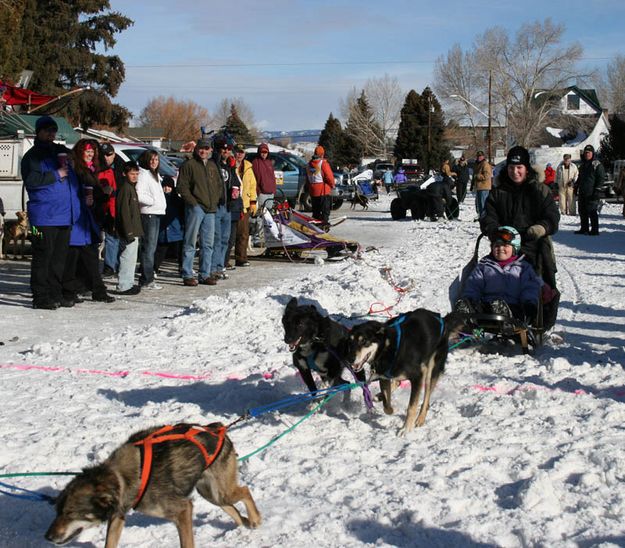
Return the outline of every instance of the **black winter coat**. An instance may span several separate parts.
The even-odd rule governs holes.
[[[582,162],[579,168],[579,173],[576,185],[579,198],[590,202],[599,201],[599,189],[605,179],[605,171],[602,164],[596,160]]]

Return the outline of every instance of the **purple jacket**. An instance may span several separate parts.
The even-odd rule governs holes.
[[[536,273],[530,263],[521,256],[502,267],[492,256],[488,255],[480,260],[465,282],[462,298],[468,299],[474,302],[485,302],[489,303],[496,299],[502,299],[509,304],[516,305],[523,303],[537,303],[540,290],[543,284],[542,280]]]

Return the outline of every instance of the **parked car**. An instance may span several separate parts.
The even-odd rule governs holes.
[[[156,151],[159,156],[159,174],[163,177],[170,177],[175,181],[177,180],[178,172],[178,168],[172,164],[170,160],[165,156],[163,152],[156,148],[149,145],[125,144],[113,144],[115,151],[123,161],[133,161],[138,162],[140,156],[148,149]]]
[[[299,196],[299,207],[305,211],[311,211],[312,207],[310,197],[305,190],[305,186],[307,179],[306,172],[307,164],[303,158],[287,152],[269,152],[269,158],[273,164],[276,177],[277,187],[293,207],[297,206]],[[337,184],[332,192],[333,202],[333,209],[337,209],[342,205],[344,198],[344,194],[348,193],[348,188]],[[246,150],[246,159],[252,162],[256,155],[256,147],[251,147]]]

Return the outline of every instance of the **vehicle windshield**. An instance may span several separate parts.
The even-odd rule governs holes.
[[[159,154],[159,173],[164,176],[175,177],[177,176],[177,171],[175,167],[165,158]],[[136,148],[123,149],[124,154],[131,160],[137,162],[142,154],[146,151],[144,150],[146,149]]]

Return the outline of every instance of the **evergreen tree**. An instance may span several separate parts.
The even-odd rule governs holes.
[[[426,87],[420,96],[413,89],[408,93],[400,117],[400,122],[394,152],[396,157],[400,160],[410,158],[417,159],[420,165],[426,169],[439,169],[443,159],[449,157],[449,150],[444,140],[444,119],[440,103],[430,89]]]
[[[319,137],[318,144],[324,147],[327,159],[334,168],[344,164],[341,154],[341,145],[343,137],[343,130],[340,122],[331,112]]]
[[[60,95],[73,88],[90,86],[92,91],[84,93],[80,101],[73,101],[60,113],[69,117],[71,121],[85,127],[95,124],[108,124],[123,121],[122,126],[130,113],[122,107],[111,103],[110,98],[116,95],[125,76],[124,64],[118,56],[95,53],[98,48],[110,49],[116,44],[115,35],[132,25],[133,21],[119,13],[110,11],[110,0],[26,0],[26,5],[20,28],[20,43],[15,46],[15,53],[21,64],[18,71],[25,69],[34,71],[31,87],[38,92],[54,95]]]
[[[4,0],[0,2],[0,10],[3,14],[0,18],[0,61],[0,80],[6,80],[14,82],[18,78],[21,67],[19,45],[21,42],[21,26],[26,4],[26,0]]]
[[[254,144],[254,139],[245,123],[241,119],[238,114],[236,106],[231,103],[230,113],[226,121],[225,128],[226,132],[232,136],[237,143],[242,144]]]
[[[624,115],[614,115],[610,117],[610,129],[608,135],[601,140],[600,151],[601,160],[606,169],[611,170],[614,160],[625,158],[625,119],[620,116]],[[615,173],[614,175],[615,179],[619,175]]]

